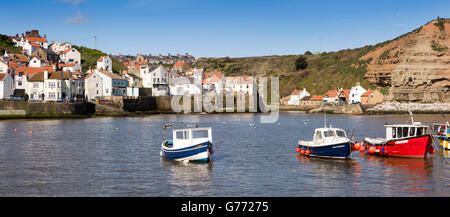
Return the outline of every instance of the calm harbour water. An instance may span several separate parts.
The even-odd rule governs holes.
[[[0,121],[0,196],[450,196],[450,153],[437,149],[436,153],[427,159],[386,158],[353,152],[350,160],[332,160],[299,156],[294,150],[299,139],[311,139],[315,128],[323,126],[323,114],[280,113],[279,122],[272,124],[259,124],[260,114],[186,115],[158,115],[139,118],[104,118],[69,120],[22,120]],[[211,164],[176,163],[160,159],[160,145],[162,138],[162,124],[175,122],[197,123],[201,126],[213,128],[214,156]],[[404,123],[408,121],[408,115],[361,116],[327,115],[328,124],[345,129],[349,135],[353,133],[359,142],[365,136],[384,137],[385,131],[383,124],[388,123]],[[415,115],[415,120],[425,123],[442,122],[442,115]]]

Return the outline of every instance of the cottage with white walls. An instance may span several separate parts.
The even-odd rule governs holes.
[[[73,63],[62,63],[58,64],[58,68],[59,66],[62,70],[63,71],[69,71],[73,73],[77,72],[81,72],[82,70],[81,64],[77,62]]]
[[[303,90],[294,90],[290,95],[290,96],[289,100],[287,104],[290,105],[300,105],[300,101],[305,97],[310,96],[310,94],[306,91],[305,87]]]
[[[168,85],[168,73],[162,65],[157,65],[153,66],[149,66],[148,72],[145,71],[141,73],[142,83],[142,87],[147,88],[152,88],[152,95],[155,96],[163,96],[167,95]]]
[[[46,67],[19,67],[15,70],[14,79],[14,89],[17,90],[25,90],[27,83],[27,75],[34,74],[41,72],[47,71],[51,73],[51,72],[55,72],[54,71],[53,67],[49,66],[44,66]]]
[[[112,61],[110,57],[108,56],[103,56],[99,58],[97,62],[97,70],[103,70],[108,71],[112,73],[113,72],[112,67]]]
[[[180,96],[189,95],[202,94],[202,86],[200,81],[193,77],[177,77],[170,81],[170,87],[169,85],[170,93],[171,95],[175,96],[179,95]]]
[[[10,99],[10,96],[13,95],[14,91],[14,85],[12,77],[9,73],[0,73],[0,99],[6,100]]]
[[[361,85],[360,87],[359,81],[355,86],[351,88],[349,96],[349,103],[353,104],[357,103],[361,103],[361,97],[366,91]]]
[[[56,53],[57,53],[68,50],[72,48],[72,45],[70,43],[66,42],[64,43],[54,42],[49,45],[49,49],[55,52]]]
[[[65,63],[74,63],[76,62],[81,63],[81,53],[77,50],[75,48],[71,48],[61,52],[60,55],[60,60],[64,62]]]
[[[0,61],[0,73],[7,73],[9,72],[9,68],[7,63],[3,61]]]
[[[251,95],[256,94],[256,90],[257,86],[253,77],[254,76],[242,76],[240,77],[225,77],[225,84],[224,88],[227,93],[235,93],[246,94]]]
[[[27,81],[28,81],[25,87],[25,91],[28,95],[29,97],[29,101],[44,101],[45,96],[44,93],[44,72],[39,72],[39,73],[27,75]]]
[[[66,72],[58,71],[50,73],[47,72],[49,71],[44,71],[44,97],[45,95],[44,101],[54,101],[61,102],[66,100],[70,100],[72,95],[71,91],[72,75],[70,72]]]
[[[101,98],[103,95],[103,87],[102,78],[96,71],[93,71],[86,76],[84,80],[85,86],[85,94],[87,99],[90,100],[94,100],[97,98]]]
[[[34,57],[30,60],[29,65],[29,67],[42,67],[41,60],[39,58],[35,57]]]
[[[101,97],[106,96],[127,96],[127,91],[128,83],[127,79],[117,74],[108,71],[102,70],[93,70],[90,74],[86,76],[85,81],[86,94],[88,99],[91,100]]]

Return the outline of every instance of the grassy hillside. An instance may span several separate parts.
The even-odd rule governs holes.
[[[3,55],[5,50],[7,49],[8,51],[8,53],[13,53],[20,54],[21,52],[19,48],[14,46],[14,44],[10,38],[8,36],[0,34],[0,55]]]
[[[89,67],[96,68],[97,60],[102,56],[106,56],[107,54],[99,50],[93,49],[88,48],[83,46],[80,47],[73,45],[74,48],[81,52],[81,57],[82,71],[85,72],[90,69],[89,68]],[[112,60],[112,64],[113,72],[117,73],[121,73],[122,71],[126,69],[126,67],[120,62],[116,59],[114,57],[110,56]]]
[[[206,70],[217,69],[223,70],[227,76],[253,75],[270,77],[272,76],[279,77],[280,81],[280,95],[285,96],[289,94],[295,89],[299,89],[306,88],[312,95],[320,95],[331,89],[342,87],[348,89],[352,87],[358,80],[364,88],[376,88],[376,86],[364,80],[364,76],[367,71],[364,61],[360,61],[359,58],[375,47],[382,44],[374,46],[367,46],[362,48],[343,50],[334,52],[315,54],[253,57],[243,58],[199,58],[195,64],[195,67],[204,67]],[[296,61],[300,56],[306,57],[307,68],[297,70]]]

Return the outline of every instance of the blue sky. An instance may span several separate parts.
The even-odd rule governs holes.
[[[94,48],[94,36],[98,37],[96,48],[110,54],[165,54],[190,53],[196,57],[237,57],[275,55],[301,54],[308,50],[313,52],[320,51],[334,51],[371,45],[395,38],[416,28],[437,17],[450,17],[450,1],[445,0],[418,1],[414,0],[372,1],[349,1],[275,0],[271,1],[263,0],[151,0],[146,1],[132,0],[35,0],[11,1],[0,0],[1,9],[0,14],[0,33],[10,35],[20,34],[31,29],[39,29],[42,34],[46,34],[49,41],[69,42],[73,44]]]

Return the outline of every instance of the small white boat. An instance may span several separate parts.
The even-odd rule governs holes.
[[[212,142],[212,131],[211,127],[203,128],[197,128],[173,129],[173,140],[165,140],[165,129],[169,127],[174,127],[170,124],[166,124],[163,128],[163,132],[164,136],[161,146],[160,156],[165,159],[172,160],[187,162],[193,161],[196,162],[209,162],[213,153]]]
[[[359,147],[354,148],[354,144],[351,140],[347,138],[346,132],[342,129],[338,128],[332,128],[331,126],[324,128],[316,128],[314,136],[313,141],[306,141],[300,140],[298,143],[297,153],[304,154],[310,156],[329,158],[344,159],[348,158],[352,151],[359,150]]]

